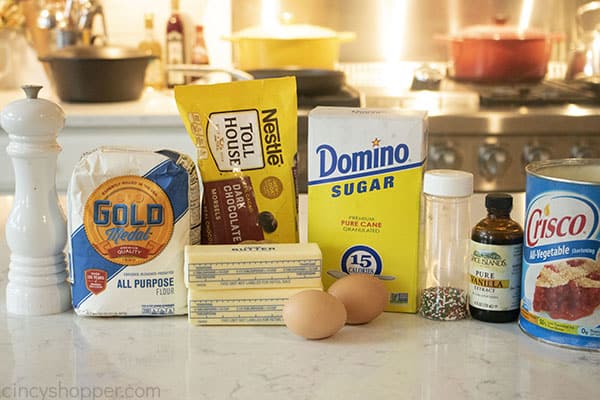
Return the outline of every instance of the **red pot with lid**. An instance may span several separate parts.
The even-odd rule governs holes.
[[[443,37],[448,43],[449,53],[451,61],[449,75],[457,80],[481,83],[510,83],[533,82],[542,80],[546,74],[553,42],[561,39],[561,35],[546,33],[540,30],[530,29],[522,29],[518,27],[498,23],[493,25],[475,25],[464,29],[456,34]]]

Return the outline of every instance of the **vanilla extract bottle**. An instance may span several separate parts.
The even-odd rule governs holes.
[[[486,196],[485,203],[488,212],[487,217],[482,220],[472,229],[471,238],[471,257],[469,271],[469,310],[472,317],[485,322],[506,322],[515,321],[518,317],[519,313],[522,255],[523,233],[522,227],[509,216],[513,205],[513,199],[511,195],[503,193],[491,193]]]

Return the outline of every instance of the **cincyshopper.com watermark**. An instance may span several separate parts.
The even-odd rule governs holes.
[[[160,398],[160,387],[154,386],[135,386],[131,385],[123,386],[102,386],[98,385],[86,386],[67,385],[58,380],[57,385],[23,385],[25,384],[0,385],[0,399],[34,399],[38,400],[65,399],[69,400],[74,399],[84,400],[107,399],[156,399]]]

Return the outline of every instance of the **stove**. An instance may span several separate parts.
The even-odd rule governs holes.
[[[339,90],[333,93],[309,95],[298,94],[298,109],[309,110],[317,106],[330,106],[353,107],[360,107],[361,103],[360,98],[360,92],[356,89],[348,85],[343,85]]]
[[[478,95],[479,105],[478,110],[466,110],[462,112],[440,112],[431,114],[428,168],[447,168],[467,170],[475,174],[475,192],[502,191],[517,192],[525,190],[525,166],[531,162],[550,159],[579,157],[600,158],[600,99],[591,91],[563,81],[549,80],[533,85],[489,86],[466,86]]]
[[[309,111],[318,106],[361,107],[361,95],[359,91],[351,86],[345,84],[337,91],[332,93],[307,95],[299,94],[298,97],[298,148],[297,179],[298,189],[300,193],[307,193],[307,149],[308,127],[308,115]]]
[[[308,130],[308,114],[314,107],[321,106],[361,107],[361,93],[354,87],[347,82],[346,73],[339,69],[332,70],[324,69],[307,69],[288,67],[290,68],[260,69],[247,71],[254,79],[272,78],[288,76],[294,76],[296,80],[298,115],[297,172],[297,186],[300,193],[307,193],[307,152]]]
[[[429,154],[427,164],[427,169],[444,168],[465,170],[474,173],[475,192],[499,191],[520,192],[525,190],[525,164],[539,160],[576,157],[600,158],[600,96],[584,85],[564,81],[554,76],[537,84],[500,85],[472,85],[443,78],[439,85],[439,90],[410,90],[414,70],[422,65],[417,63],[386,65],[379,64],[345,64],[348,83],[356,86],[364,96],[363,106],[426,109],[429,115]]]
[[[547,80],[534,84],[502,85],[481,85],[472,87],[479,95],[481,107],[516,106],[533,106],[540,107],[552,105],[579,104],[592,105],[600,105],[600,99],[592,89],[576,82],[567,82],[563,80]]]

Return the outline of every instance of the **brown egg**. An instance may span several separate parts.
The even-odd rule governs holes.
[[[344,305],[336,298],[326,292],[316,290],[304,290],[290,297],[284,306],[283,311],[283,319],[287,327],[294,333],[307,339],[320,339],[328,337],[336,333],[344,326],[346,319],[346,311]]]
[[[362,324],[367,323],[374,319],[381,314],[388,303],[389,294],[383,282],[378,278],[368,274],[351,274],[338,280],[331,285],[328,292],[339,299],[345,306],[347,314],[347,324]]]

